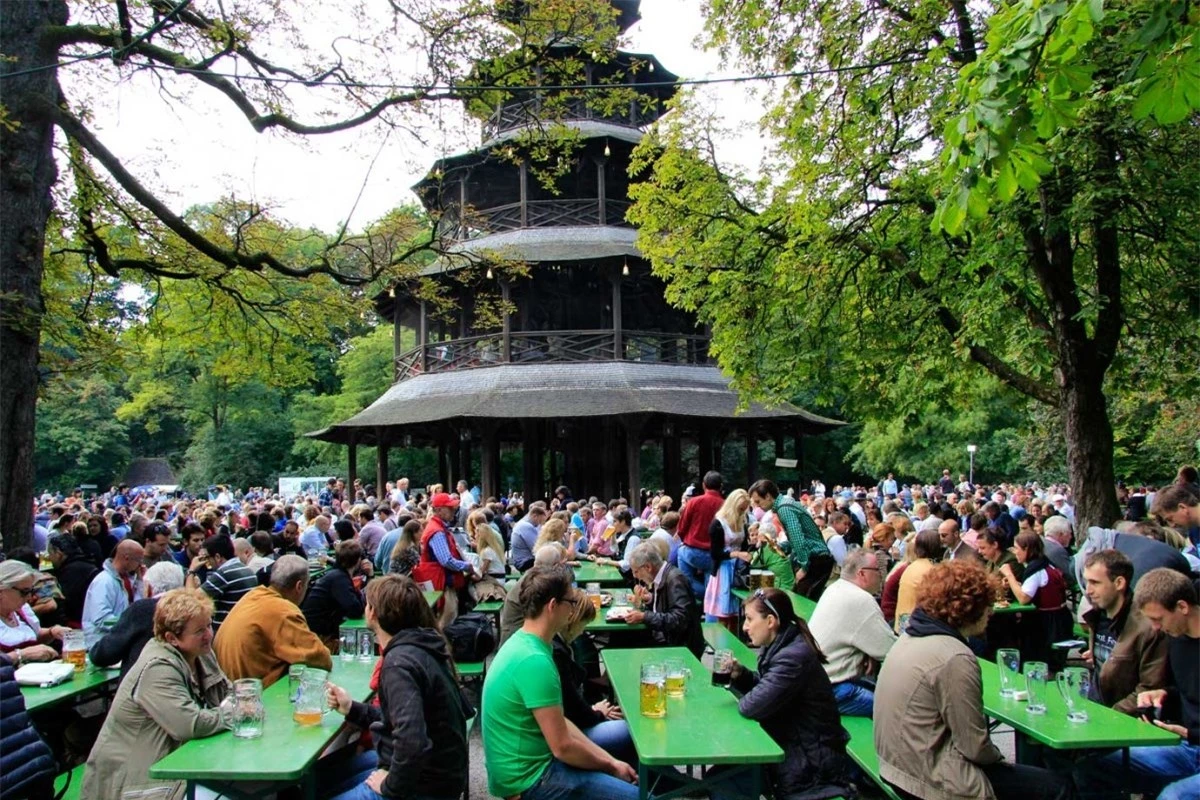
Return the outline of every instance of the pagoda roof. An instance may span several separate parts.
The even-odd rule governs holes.
[[[345,444],[352,435],[359,444],[373,443],[377,428],[424,424],[459,418],[515,419],[600,417],[634,414],[656,414],[683,417],[741,420],[786,420],[799,424],[811,433],[819,433],[845,424],[786,403],[771,407],[755,403],[739,412],[738,396],[718,367],[708,366],[616,361],[608,362],[516,364],[420,375],[397,383],[365,410],[342,422],[305,436]]]
[[[502,232],[454,243],[446,249],[452,254],[484,257],[491,255],[498,260],[530,263],[535,266],[539,263],[585,261],[615,257],[642,258],[636,245],[637,231],[631,227],[597,225],[532,228],[526,228]],[[453,272],[464,267],[466,263],[462,258],[439,258],[422,268],[417,275],[424,277]]]

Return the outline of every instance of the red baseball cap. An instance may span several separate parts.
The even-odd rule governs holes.
[[[434,493],[430,501],[431,508],[455,508],[459,506],[460,498],[456,495],[443,492]]]

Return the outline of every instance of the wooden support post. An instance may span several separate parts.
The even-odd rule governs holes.
[[[622,299],[622,280],[621,267],[613,270],[612,285],[612,313],[614,337],[614,360],[624,360],[625,356],[623,340]]]
[[[636,509],[638,503],[641,480],[640,469],[641,436],[645,421],[645,415],[639,414],[621,416],[622,426],[624,430],[625,458],[625,478],[626,484],[624,496],[629,500],[631,509]]]
[[[682,483],[681,431],[678,422],[664,422],[664,428],[662,441],[663,449],[663,469],[664,491],[675,500],[675,508],[679,507],[683,488]]]
[[[347,459],[347,470],[348,476],[346,481],[348,489],[353,486],[353,482],[357,474],[357,456],[356,435],[352,432],[349,437]]]
[[[481,439],[481,468],[480,483],[483,499],[489,496],[500,497],[500,470],[499,445],[495,423],[486,419],[482,424]]]
[[[508,305],[510,298],[510,287],[508,281],[502,281],[500,285],[502,302],[504,309],[502,327],[502,350],[503,354],[502,358],[505,363],[512,362],[511,333],[511,316],[508,309]]]
[[[420,348],[419,363],[419,372],[423,374],[428,370],[428,313],[426,300],[421,299],[419,307],[419,319],[418,344]]]
[[[381,427],[376,427],[377,451],[377,462],[375,495],[378,499],[383,497],[386,485],[388,472],[388,444],[386,436],[386,430]]]
[[[758,463],[759,459],[758,440],[758,430],[756,425],[750,425],[746,433],[746,485],[748,486],[758,479]]]
[[[708,420],[703,420],[699,423],[698,440],[698,464],[701,481],[706,473],[714,469],[713,462],[713,441],[712,428]]]

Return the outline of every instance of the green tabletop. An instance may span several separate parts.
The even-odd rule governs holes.
[[[343,620],[338,628],[367,629],[365,618],[351,619],[347,619]]]
[[[574,568],[576,582],[582,586],[590,582],[594,582],[604,585],[623,585],[625,582],[618,567],[610,565],[599,565],[592,562],[583,561],[579,566]]]
[[[150,777],[157,780],[187,780],[215,786],[246,781],[266,781],[278,783],[298,783],[342,726],[343,718],[333,710],[326,714],[320,726],[299,726],[293,720],[287,677],[264,690],[263,697],[266,713],[262,737],[252,739],[238,739],[229,731],[187,742],[157,762],[149,771]],[[365,701],[372,695],[369,683],[375,662],[343,661],[335,657],[330,681],[346,689],[355,700]]]
[[[428,604],[432,607],[441,599],[443,592],[438,590],[433,590],[429,591],[424,591],[423,594]]]
[[[610,606],[602,607],[593,620],[586,626],[586,630],[593,632],[601,632],[645,630],[646,626],[642,623],[630,624],[620,620],[608,621],[606,617],[609,610],[613,608],[631,608],[632,591],[625,589],[613,589],[608,591],[614,598]]]
[[[25,701],[26,710],[30,712],[37,711],[72,700],[87,692],[107,689],[111,683],[114,688],[119,676],[119,669],[102,669],[90,666],[82,672],[75,673],[73,678],[55,686],[44,688],[32,686],[21,686],[21,692]]]
[[[783,751],[763,730],[757,722],[742,717],[737,706],[737,698],[729,691],[712,685],[710,672],[685,647],[603,650],[601,656],[620,704],[624,710],[640,762],[652,766],[779,763],[784,759]],[[653,661],[659,662],[669,657],[682,659],[693,672],[684,698],[668,697],[666,717],[650,718],[638,714],[641,663]]]
[[[1032,611],[1036,611],[1036,606],[1029,604],[1023,604],[1012,602],[1007,605],[1003,605],[998,603],[993,606],[993,614],[1012,614],[1020,612]]]
[[[795,614],[802,619],[807,621],[811,616],[816,606],[816,602],[806,597],[802,596],[790,591],[782,590],[789,597]],[[749,599],[751,592],[747,589],[733,589],[732,594],[744,602]]]
[[[1016,731],[1040,743],[1056,749],[1114,748],[1178,744],[1179,738],[1175,734],[1088,700],[1082,700],[1090,719],[1083,724],[1067,721],[1065,705],[1056,685],[1047,684],[1047,713],[1038,715],[1029,714],[1024,701],[999,697],[999,670],[994,663],[980,659],[983,688],[983,708],[988,716],[1011,725]]]

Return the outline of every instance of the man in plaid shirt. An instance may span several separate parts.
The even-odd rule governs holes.
[[[791,497],[781,494],[774,482],[764,479],[756,482],[749,489],[750,498],[753,505],[765,511],[773,511],[778,518],[788,538],[793,565],[797,568],[794,591],[815,600],[821,596],[835,563],[820,530],[805,508]]]

